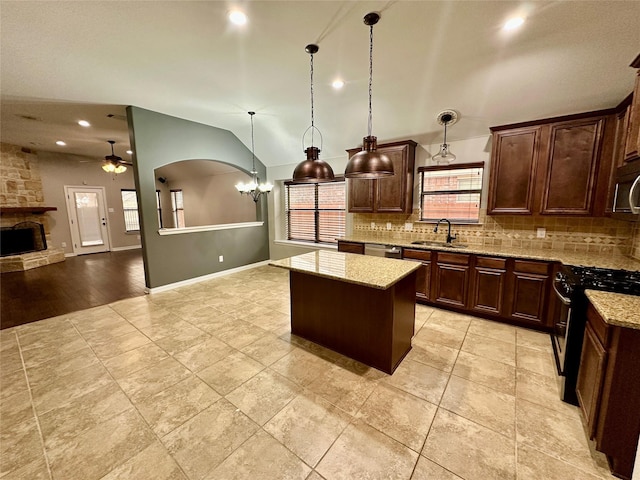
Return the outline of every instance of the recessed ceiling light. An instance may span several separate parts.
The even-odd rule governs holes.
[[[333,81],[332,86],[334,89],[342,89],[345,83],[343,80],[339,79]]]
[[[505,22],[503,29],[508,31],[517,29],[518,28],[522,26],[524,22],[525,21],[523,17],[514,17]]]
[[[239,26],[244,25],[247,23],[247,17],[244,12],[237,10],[232,10],[228,15],[229,20],[234,24]]]
[[[133,153],[132,150],[127,150],[126,153],[130,155]]]
[[[60,146],[66,146],[66,143],[64,141],[60,140],[56,141],[56,144]]]
[[[81,120],[77,122],[79,123],[78,124],[83,127],[89,127],[90,125],[91,124],[87,121],[85,120]]]

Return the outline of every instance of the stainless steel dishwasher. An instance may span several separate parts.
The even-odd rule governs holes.
[[[368,255],[391,258],[401,259],[402,255],[401,248],[396,246],[381,244],[377,244],[365,243],[364,255]]]

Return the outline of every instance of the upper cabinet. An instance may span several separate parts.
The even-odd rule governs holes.
[[[627,129],[627,134],[625,146],[625,161],[633,160],[640,157],[640,70],[637,71],[637,72],[634,92],[631,105],[629,108],[629,121]],[[632,68],[640,69],[640,54],[631,64]]]
[[[411,213],[413,205],[413,183],[415,160],[415,148],[417,143],[411,140],[391,143],[379,144],[377,150],[388,156],[393,163],[394,171],[394,176],[377,179],[348,179],[349,203],[349,213]],[[347,150],[349,157],[361,150],[360,147]]]
[[[605,139],[611,137],[612,144],[616,125],[615,116],[611,110],[556,119],[549,119],[524,125],[493,127],[493,138],[488,210],[489,215],[504,214],[519,215],[526,214],[575,215],[603,215],[608,186],[609,173],[611,169],[612,146],[604,147]],[[604,172],[604,179],[599,179],[600,172]]]

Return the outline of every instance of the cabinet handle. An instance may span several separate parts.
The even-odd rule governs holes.
[[[634,193],[636,188],[640,183],[640,174],[635,180],[631,187],[629,191],[629,203],[632,214],[636,214],[640,213],[640,206],[638,206],[634,205]]]

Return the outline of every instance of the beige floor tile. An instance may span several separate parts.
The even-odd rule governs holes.
[[[323,477],[314,470],[311,473],[307,478],[306,480],[325,480],[324,477]]]
[[[516,344],[516,333],[517,327],[493,321],[475,318],[471,322],[467,333],[483,336],[508,343]]]
[[[6,372],[0,368],[0,398],[4,399],[15,395],[22,392],[28,391],[28,386],[24,370],[19,370],[11,372]]]
[[[47,320],[33,324],[29,324],[18,327],[18,339],[20,347],[23,351],[40,349],[48,347],[58,348],[73,342],[81,337],[77,330],[71,323],[66,320],[59,321],[49,324]]]
[[[429,459],[466,480],[497,480],[506,479],[515,480],[516,476],[515,453],[515,442],[508,438],[476,423],[440,408],[437,413],[426,441],[422,454]]]
[[[91,429],[75,437],[60,448],[49,449],[49,456],[52,473],[54,478],[81,478],[85,480],[99,479],[116,467],[135,455],[153,442],[155,437],[143,420],[134,410],[127,410],[121,414],[97,425]]]
[[[87,348],[88,344],[76,331],[73,335],[69,335],[66,339],[62,339],[60,344],[53,344],[49,343],[42,346],[28,349],[22,349],[22,353],[24,361],[26,367],[31,367],[41,363],[53,361],[56,358],[67,355],[82,349]]]
[[[240,352],[236,352],[228,356],[216,363],[198,372],[198,376],[221,395],[226,395],[232,391],[264,369],[263,365]]]
[[[326,371],[305,387],[352,415],[355,415],[375,388],[377,383],[367,378],[354,373],[337,365],[333,365],[330,369]]]
[[[35,418],[6,428],[4,426],[0,432],[0,478],[12,478],[11,472],[25,468],[34,462],[40,461],[43,457],[42,445]]]
[[[169,336],[158,339],[155,342],[157,345],[168,353],[174,355],[202,342],[212,337],[202,330],[186,322],[179,332],[170,334]]]
[[[431,323],[428,321],[414,337],[414,340],[422,340],[433,343],[444,345],[451,348],[458,349],[461,347],[466,334],[466,332],[464,331],[435,323]]]
[[[128,351],[108,359],[103,362],[106,367],[109,371],[116,379],[125,377],[138,371],[149,367],[169,357],[167,353],[152,343],[150,343]]]
[[[548,351],[552,348],[550,334],[522,328],[517,328],[516,335],[517,345],[537,349]]]
[[[463,479],[421,455],[419,458],[411,479],[412,480],[463,480]]]
[[[597,471],[598,467],[597,460],[592,457],[578,410],[571,414],[557,412],[545,407],[534,404],[521,399],[517,399],[516,409],[517,429],[517,439],[519,447],[528,446],[552,456],[561,452],[562,460],[587,472]]]
[[[561,402],[559,387],[557,379],[544,375],[539,374],[526,370],[517,369],[516,392],[516,397],[560,412],[573,413],[579,408],[562,401]]]
[[[222,397],[201,380],[193,375],[166,389],[143,399],[135,405],[138,410],[158,436],[164,436],[221,398]]]
[[[141,332],[147,336],[153,341],[157,341],[165,337],[179,335],[181,332],[193,327],[191,324],[174,316],[170,321],[155,324],[145,327],[139,327]]]
[[[27,367],[27,376],[31,388],[36,388],[57,381],[58,379],[75,371],[93,365],[101,365],[98,359],[94,354],[92,349],[88,347],[51,359],[51,361],[41,363],[31,367]]]
[[[226,395],[227,400],[234,404],[244,413],[259,425],[263,425],[277,413],[301,391],[300,387],[284,377],[274,372],[266,370],[259,373],[233,391]]]
[[[426,341],[421,337],[413,339],[411,352],[404,359],[416,361],[433,367],[446,372],[451,372],[458,356],[459,350],[439,344]]]
[[[95,364],[72,372],[66,375],[58,377],[56,381],[31,390],[34,405],[37,412],[40,415],[50,410],[61,406],[89,392],[106,385],[112,384],[113,380],[104,367],[99,364]]]
[[[176,463],[169,454],[163,445],[156,441],[115,469],[100,480],[188,480]]]
[[[272,334],[268,334],[248,345],[239,349],[244,353],[266,366],[270,365],[292,351],[295,347]]]
[[[192,373],[176,360],[172,358],[167,358],[150,367],[138,371],[128,376],[120,378],[117,380],[121,388],[134,403],[139,403],[146,397],[150,396],[162,391],[186,378]]]
[[[515,395],[516,391],[516,368],[510,365],[462,351],[458,355],[452,374],[466,379],[493,389],[511,395]]]
[[[88,342],[98,358],[105,360],[135,349],[150,343],[150,339],[139,331],[136,331],[113,338],[111,337],[104,339],[103,338],[92,340]]]
[[[2,477],[3,479],[12,480],[14,479],[19,480],[25,479],[32,480],[50,480],[51,478],[44,456],[42,455],[41,457],[17,468],[13,470],[7,475]],[[0,467],[0,473],[5,470]]]
[[[441,398],[446,386],[449,377],[448,373],[442,371],[421,363],[406,360],[397,368],[393,375],[383,380],[383,382],[423,399],[433,404],[439,404]]]
[[[76,326],[85,340],[89,341],[100,341],[108,338],[113,339],[126,334],[136,333],[138,330],[129,322],[118,315],[117,318],[109,318],[90,324],[76,324]],[[87,326],[90,326],[85,330],[82,328]],[[117,315],[115,311],[113,315]]]
[[[0,353],[9,352],[11,353],[18,348],[16,328],[11,328],[0,330]]]
[[[297,348],[270,366],[270,368],[296,383],[303,386],[308,385],[332,368],[332,364],[326,360],[303,349]],[[299,337],[292,336],[293,340]]]
[[[211,471],[258,430],[260,427],[233,405],[223,398],[203,411],[161,439],[169,452],[187,474],[190,480],[201,480]]]
[[[518,447],[517,464],[517,470],[518,480],[538,480],[542,479],[549,480],[601,480],[602,477],[591,474],[577,468],[573,465],[567,463],[538,451],[528,446],[523,445]],[[561,455],[563,453],[557,452]]]
[[[550,348],[546,351],[522,346],[517,346],[517,368],[526,370],[553,378],[557,378],[557,372],[552,352]]]
[[[516,348],[515,343],[509,343],[478,335],[468,333],[460,350],[493,360],[513,366],[516,366]]]
[[[23,364],[19,349],[16,343],[14,348],[4,351],[0,353],[0,364],[3,370],[7,372],[12,372],[23,369]]]
[[[221,360],[231,354],[235,352],[235,350],[223,342],[215,338],[210,338],[179,353],[175,354],[174,358],[181,362],[186,367],[193,372],[197,372]]]
[[[202,308],[186,317],[185,320],[210,334],[215,336],[218,333],[232,326],[238,319],[232,314],[223,313],[214,307],[206,306]]]
[[[174,313],[161,306],[150,304],[149,307],[140,310],[126,315],[126,319],[133,325],[140,330],[144,329],[148,329],[174,323],[179,320]]]
[[[315,466],[351,420],[351,416],[322,398],[310,392],[303,392],[288,404],[264,426],[264,429],[309,465]]]
[[[358,422],[349,425],[332,446],[316,468],[321,475],[328,480],[345,480],[362,479],[375,480],[380,479],[397,480],[409,478],[416,463],[418,454],[410,449],[383,434],[362,422]]]
[[[232,326],[226,328],[215,334],[216,337],[234,348],[240,349],[252,343],[266,335],[267,331],[249,323],[238,319]]]
[[[21,423],[34,419],[34,415],[30,396],[28,390],[23,391],[7,397],[0,397],[0,432],[13,427]]]
[[[264,431],[260,430],[229,456],[206,477],[209,480],[243,480],[247,479],[258,480],[286,479],[291,480],[305,480],[312,469],[304,463],[280,443]]]
[[[515,396],[505,394],[456,376],[452,375],[440,403],[440,407],[506,436],[515,439]]]
[[[462,331],[466,333],[474,317],[467,315],[455,312],[434,308],[432,313],[427,321],[426,325],[440,326]]]
[[[100,423],[105,421],[133,408],[132,404],[114,381],[104,386],[91,391],[59,407],[39,415],[40,425],[46,448],[61,449],[75,437],[93,428]]]
[[[422,449],[425,440],[430,426],[437,410],[437,406],[405,392],[380,383],[358,412],[357,416],[368,424],[408,447],[418,452]]]

